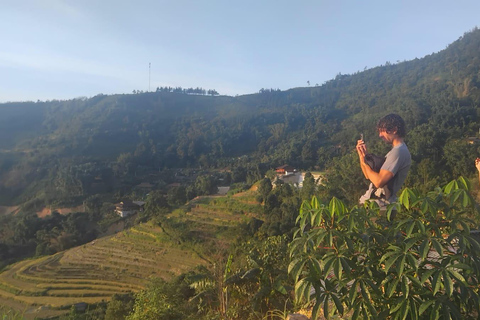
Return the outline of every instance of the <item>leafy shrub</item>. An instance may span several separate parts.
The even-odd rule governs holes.
[[[375,202],[361,207],[355,206],[349,211],[339,199],[333,198],[328,205],[320,204],[314,196],[311,203],[304,202],[297,220],[299,227],[290,246],[292,260],[289,266],[289,273],[295,280],[295,296],[297,300],[313,304],[313,319],[317,318],[322,307],[325,318],[349,313],[354,319],[477,319],[479,306],[480,244],[469,232],[475,224],[472,219],[477,213],[474,202],[468,192],[469,184],[465,179],[460,178],[451,182],[442,189],[438,188],[424,196],[412,189],[404,189],[397,203],[390,205],[385,214],[381,214]]]

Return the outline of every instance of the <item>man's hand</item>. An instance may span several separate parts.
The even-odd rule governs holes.
[[[364,141],[363,140],[359,140],[358,139],[356,148],[357,152],[362,160],[363,160],[365,156],[367,153],[367,149]]]
[[[476,158],[475,163],[475,165],[478,171],[480,172],[480,158]]]

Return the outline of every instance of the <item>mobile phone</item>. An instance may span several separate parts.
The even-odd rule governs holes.
[[[364,141],[364,135],[362,132],[360,135],[360,140]]]

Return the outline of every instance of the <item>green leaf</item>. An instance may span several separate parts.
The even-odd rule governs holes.
[[[360,281],[361,293],[365,301],[371,301],[371,296],[369,291],[365,285],[363,281]]]
[[[301,259],[296,259],[291,262],[288,267],[288,274],[292,275],[296,283],[298,280],[298,279],[300,276],[304,266],[307,261],[308,260],[303,259],[299,258]]]
[[[385,260],[392,256],[393,255],[397,254],[398,256],[398,250],[394,250],[396,251],[390,251],[383,255],[379,262],[380,264]],[[400,248],[396,247],[394,248],[398,248],[398,249]],[[387,248],[390,249],[390,248],[391,247]]]
[[[391,216],[394,211],[397,211],[397,213],[400,209],[400,205],[398,203],[394,203],[387,206],[386,216],[388,221],[391,221]]]
[[[327,299],[325,299],[324,304],[324,315],[326,319],[329,319],[329,300]],[[316,319],[315,317],[314,319]]]
[[[309,292],[311,287],[311,285],[307,278],[303,278],[295,284],[295,298],[297,302],[300,302],[306,299],[307,299],[308,302],[310,300],[309,296]]]
[[[419,310],[419,315],[421,315],[436,301],[434,300],[429,300],[425,301],[420,305]]]
[[[312,207],[310,208],[319,208],[319,204],[318,199],[316,196],[313,196],[311,200],[310,206]]]
[[[312,310],[312,319],[317,319],[319,317],[319,313],[321,304],[322,300],[321,302],[318,298]]]
[[[423,284],[431,277],[434,272],[436,272],[436,270],[435,269],[431,269],[426,271],[422,274],[421,279],[421,283]]]
[[[419,319],[419,315],[417,307],[414,301],[415,300],[410,300],[410,319],[413,320],[417,320]]]
[[[281,280],[279,277],[274,283],[274,289],[278,292],[285,295],[287,292],[286,288],[282,285]]]
[[[433,291],[433,295],[434,295],[439,291],[441,283],[440,278],[440,271],[439,273],[438,271],[434,274],[432,283]]]
[[[406,257],[404,256],[403,256],[399,264],[397,264],[397,268],[396,269],[398,276],[399,277],[400,277],[404,274],[403,273],[404,270]]]
[[[356,299],[358,292],[358,282],[359,281],[355,280],[352,285],[349,291],[349,301],[351,305],[353,305]]]
[[[416,245],[418,241],[416,236],[413,237],[409,239],[405,242],[405,250],[404,248],[403,252],[407,252],[410,249],[415,245]]]
[[[432,239],[431,241],[433,246],[437,252],[440,256],[441,257],[443,257],[443,249],[441,245],[436,239]]]
[[[335,261],[335,256],[332,255],[326,259],[324,257],[324,274],[327,275],[329,274],[333,266],[333,262]]]
[[[427,238],[426,240],[424,240],[420,246],[419,251],[421,255],[422,260],[426,260],[425,259],[427,256],[429,249],[429,245],[428,247],[429,241]]]
[[[340,260],[342,264],[343,268],[347,274],[350,274],[351,273],[351,269],[346,258],[342,257],[341,256]]]
[[[443,277],[445,290],[448,296],[451,297],[453,292],[453,284],[451,279],[447,271],[443,271]]]
[[[409,238],[413,231],[415,225],[415,221],[412,221],[407,228],[406,233],[406,238]]]
[[[341,258],[337,258],[334,263],[334,273],[338,280],[341,280],[342,276],[342,274],[343,268],[340,259]]]
[[[462,220],[459,221],[459,222],[463,229],[463,230],[466,234],[470,234],[470,229],[469,225]]]
[[[354,313],[353,311],[352,320],[357,320],[359,316],[361,309],[359,305],[357,303],[357,305],[353,307]]]
[[[450,203],[450,204],[453,208],[454,205],[462,194],[462,190],[454,190],[453,192],[452,190],[452,195]]]
[[[388,297],[390,298],[396,290],[396,288],[399,282],[399,279],[397,278],[389,285],[386,292],[387,296]]]
[[[402,304],[402,309],[401,307],[400,313],[402,316],[401,320],[405,320],[408,314],[409,309],[409,305],[408,300],[404,300]]]
[[[408,299],[409,293],[409,289],[408,280],[409,282],[408,278],[404,277],[402,277],[402,292],[405,299]]]
[[[457,181],[453,180],[444,187],[444,193],[446,194],[450,194],[452,190],[454,190],[458,189]]]
[[[427,199],[423,199],[421,203],[421,212],[425,213],[428,212],[429,208],[429,203]]]
[[[321,267],[320,262],[316,259],[312,257],[312,258],[309,259],[309,266],[315,273],[315,278],[320,278],[321,274]]]
[[[338,215],[338,210],[337,203],[338,205],[337,198],[333,197],[330,202],[329,204],[330,218],[332,218],[336,215]]]
[[[468,207],[469,206],[473,203],[473,201],[470,195],[470,194],[465,191],[464,194],[463,200],[462,204],[464,208]]]
[[[343,315],[344,311],[344,309],[343,305],[338,297],[334,294],[332,294],[331,297],[334,302],[335,306],[341,315]]]
[[[415,274],[408,274],[406,275],[410,280],[413,284],[412,287],[422,287],[422,283],[421,283],[419,278],[418,277],[417,273],[413,273]]]
[[[462,176],[461,176],[457,179],[458,185],[459,187],[466,191],[470,190],[471,188],[469,180],[467,180]]]
[[[465,278],[459,273],[456,270],[450,269],[447,271],[457,280],[464,283],[466,282]]]
[[[355,215],[352,213],[351,213],[348,218],[348,231],[353,231],[356,226],[356,222]]]
[[[417,226],[420,231],[421,234],[425,234],[425,226],[423,222],[419,220],[416,221]]]
[[[410,209],[410,200],[409,189],[407,188],[405,188],[402,192],[399,198],[398,199],[399,203],[403,205],[407,210]]]
[[[407,253],[406,255],[408,262],[408,263],[412,268],[416,270],[417,268],[417,264],[418,260],[410,253]]]
[[[392,314],[396,312],[402,307],[403,303],[397,303],[395,306],[394,304],[390,311],[390,314]]]
[[[385,262],[385,273],[389,273],[388,272],[391,267],[402,254],[401,253],[397,253],[396,255],[389,259]]]
[[[442,304],[437,300],[436,299],[435,304],[431,312],[430,319],[435,319],[435,320],[440,318],[439,311],[440,308]]]

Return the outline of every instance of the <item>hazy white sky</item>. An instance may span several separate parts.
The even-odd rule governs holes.
[[[257,92],[261,88],[276,88],[285,89],[322,83],[333,78],[339,73],[348,74],[385,63],[414,59],[439,51],[476,26],[480,27],[480,0],[424,0],[373,1],[363,0],[244,0],[240,1],[216,0],[128,0],[0,0],[0,102],[33,100],[68,99],[83,96],[91,97],[97,94],[130,93],[134,90],[149,90],[149,63],[151,63],[151,91],[160,86],[202,87],[206,89],[215,89],[221,94],[233,95]]]

